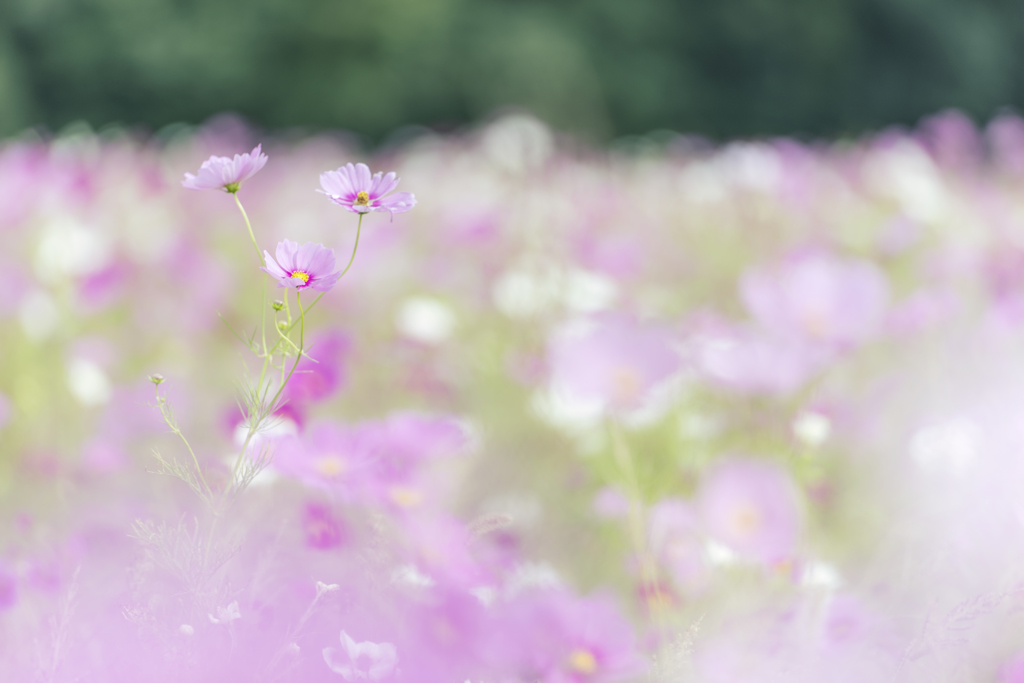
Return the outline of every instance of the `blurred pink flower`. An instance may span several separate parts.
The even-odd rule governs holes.
[[[392,214],[406,212],[415,206],[416,200],[413,194],[404,192],[387,195],[397,187],[399,180],[393,171],[385,175],[381,172],[372,175],[367,165],[361,163],[354,165],[350,163],[336,170],[322,173],[320,179],[322,190],[318,190],[336,204],[354,213],[365,213],[377,211],[386,211]]]
[[[321,488],[327,488],[351,498],[358,496],[370,466],[371,450],[365,431],[332,423],[324,423],[315,426],[304,436],[286,436],[278,441],[272,466],[280,473],[297,478],[309,485]]]
[[[706,316],[696,322],[687,344],[692,361],[704,376],[712,382],[744,394],[786,395],[796,390],[820,369],[830,355],[828,351],[798,339],[781,337],[754,326],[730,323],[714,317]]]
[[[236,154],[234,158],[213,156],[202,164],[197,175],[186,173],[181,185],[187,189],[198,190],[210,189],[223,190],[230,193],[236,193],[242,183],[254,175],[267,164],[268,158],[261,150],[261,145],[257,145],[250,153]]]
[[[883,321],[889,298],[889,288],[885,275],[872,263],[863,260],[841,258],[821,250],[802,250],[771,266],[755,268],[745,273],[740,280],[740,293],[744,304],[755,320],[766,329],[781,335],[840,348],[846,348],[865,341],[878,331]]]
[[[325,248],[322,244],[306,243],[300,247],[297,243],[285,239],[276,248],[276,261],[264,250],[266,266],[260,269],[279,280],[279,287],[293,287],[299,292],[311,289],[322,292],[330,291],[338,280],[339,272],[334,270],[336,262],[333,250]]]
[[[398,665],[397,651],[394,645],[390,643],[355,642],[343,629],[340,634],[340,639],[343,649],[339,650],[326,646],[322,651],[325,662],[332,671],[339,674],[347,681],[365,680],[376,681],[384,679],[395,673]]]
[[[313,427],[307,435],[285,437],[278,442],[273,467],[283,474],[295,477],[312,486],[330,489],[354,501],[366,503],[382,503],[388,508],[398,511],[418,508],[431,497],[432,487],[421,475],[422,463],[427,460],[460,452],[467,444],[467,434],[460,424],[450,418],[400,413],[384,419],[352,425],[325,423]]]
[[[708,578],[708,568],[705,562],[699,520],[696,510],[686,501],[670,498],[661,501],[650,509],[648,516],[648,530],[651,550],[669,570],[675,583],[680,589],[697,591],[704,587]]]
[[[718,463],[706,474],[699,493],[699,509],[704,528],[709,535],[742,557],[767,564],[775,564],[791,560],[796,552],[802,526],[802,513],[799,494],[788,472],[773,463],[748,459],[732,459]]]
[[[510,654],[513,658],[512,665],[523,680],[536,680],[548,683],[599,683],[627,679],[643,673],[644,663],[636,648],[632,626],[621,615],[611,600],[605,597],[580,598],[559,590],[548,590],[525,597],[509,606],[503,630],[511,641]]]
[[[462,588],[470,588],[482,581],[481,570],[469,550],[472,538],[464,523],[457,519],[446,515],[437,515],[425,516],[420,514],[407,517],[403,523],[406,535],[412,545],[417,567],[423,570],[431,579]]]
[[[310,547],[321,550],[325,550],[340,546],[347,540],[347,534],[344,526],[336,519],[327,505],[316,503],[309,503],[304,508],[302,516],[302,526],[305,533],[306,543]]]
[[[281,396],[294,411],[301,413],[309,404],[317,403],[332,398],[346,383],[346,360],[351,348],[351,338],[341,331],[332,331],[317,335],[307,344],[311,358],[304,357],[300,360],[295,373],[289,381]]]
[[[639,408],[649,397],[652,389],[671,376],[679,369],[681,359],[673,347],[673,337],[668,331],[656,325],[640,323],[628,316],[608,315],[589,320],[579,325],[568,325],[555,333],[547,346],[552,386],[555,392],[574,399],[598,402],[603,409],[624,410]]]

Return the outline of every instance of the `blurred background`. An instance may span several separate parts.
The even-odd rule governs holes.
[[[157,130],[175,122],[198,123],[222,111],[235,111],[257,125],[274,129],[351,130],[377,143],[404,126],[426,126],[443,132],[507,107],[525,107],[553,126],[596,142],[663,129],[715,137],[788,135],[827,137],[854,135],[893,124],[912,124],[925,115],[952,106],[981,121],[1005,107],[1020,107],[1024,100],[1024,2],[1017,0],[415,0],[38,0],[6,0],[0,4],[0,137],[40,124],[54,131],[82,119],[96,129],[117,123]]]

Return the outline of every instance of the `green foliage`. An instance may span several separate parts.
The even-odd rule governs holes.
[[[1023,104],[1024,3],[1019,0],[472,0],[38,0],[10,0],[0,6],[0,135],[40,122],[54,129],[80,119],[99,127],[114,122],[160,127],[177,121],[198,122],[217,112],[231,109],[266,127],[347,128],[376,139],[407,123],[448,129],[511,105],[527,107],[558,127],[598,138],[667,129],[720,137],[788,133],[838,135],[894,123],[911,123],[922,115],[951,105],[983,118],[1001,106]]]

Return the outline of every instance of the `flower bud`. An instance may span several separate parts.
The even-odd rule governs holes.
[[[149,378],[152,383],[156,385],[160,385],[164,381],[164,377],[160,374],[152,374]]]
[[[284,321],[278,321],[278,328],[282,331],[286,330],[288,324]]]
[[[284,306],[284,302],[280,300],[274,300],[271,305],[275,311],[279,311],[283,310]]]

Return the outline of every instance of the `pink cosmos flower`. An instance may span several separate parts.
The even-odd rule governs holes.
[[[398,663],[397,651],[394,645],[390,643],[355,642],[345,631],[341,631],[340,638],[343,650],[327,647],[322,651],[325,662],[331,670],[339,674],[347,681],[354,681],[362,679],[373,681],[382,680],[395,673]]]
[[[340,546],[347,541],[347,530],[335,517],[327,505],[316,503],[310,503],[305,506],[302,515],[302,526],[305,533],[306,543],[310,547],[321,550],[325,550]]]
[[[746,459],[733,459],[717,464],[707,475],[699,494],[699,506],[704,526],[709,534],[742,557],[767,564],[780,563],[791,559],[796,550],[802,526],[802,518],[799,495],[789,473],[770,462]]]
[[[685,590],[697,591],[705,587],[709,576],[704,557],[698,517],[692,506],[681,499],[667,498],[652,507],[648,516],[648,533],[652,550],[668,569],[678,587]]]
[[[605,596],[577,597],[560,590],[552,590],[528,596],[509,605],[503,630],[509,634],[511,662],[523,680],[534,680],[546,683],[601,683],[630,679],[643,673],[644,661],[637,651],[633,630],[610,599]]]
[[[767,268],[757,268],[745,273],[740,282],[741,298],[754,319],[766,329],[779,335],[837,348],[848,348],[865,341],[880,330],[889,300],[888,282],[883,272],[871,262],[842,258],[820,250],[806,250],[792,254],[782,262]]]
[[[335,256],[333,250],[325,248],[322,244],[306,243],[300,247],[298,243],[285,239],[276,248],[276,261],[264,250],[266,266],[260,269],[279,280],[279,287],[293,287],[298,292],[311,289],[321,292],[326,292],[333,288],[339,277],[339,272],[335,270]]]
[[[554,334],[548,346],[548,359],[551,370],[552,388],[561,395],[580,401],[594,402],[604,410],[614,411],[635,409],[643,405],[655,387],[679,370],[680,359],[673,346],[673,339],[669,331],[653,324],[643,324],[628,316],[620,315],[606,315],[578,324],[566,325]]]
[[[241,183],[255,175],[267,163],[268,158],[261,150],[260,144],[249,153],[235,155],[233,159],[226,157],[212,156],[202,164],[197,175],[186,173],[185,178],[182,182],[183,187],[194,190],[213,189],[221,189],[230,193],[237,192]]]
[[[417,203],[413,194],[404,192],[387,195],[397,187],[399,180],[393,171],[384,175],[381,171],[371,176],[369,167],[361,163],[354,165],[350,163],[338,169],[322,173],[320,179],[323,190],[317,190],[325,195],[333,202],[349,211],[360,214],[377,211],[386,211],[392,214],[409,211]]]
[[[693,323],[687,346],[690,359],[702,375],[715,384],[742,394],[787,395],[798,389],[828,361],[831,351],[802,339],[778,335],[753,325],[736,324],[713,315],[699,316]]]

